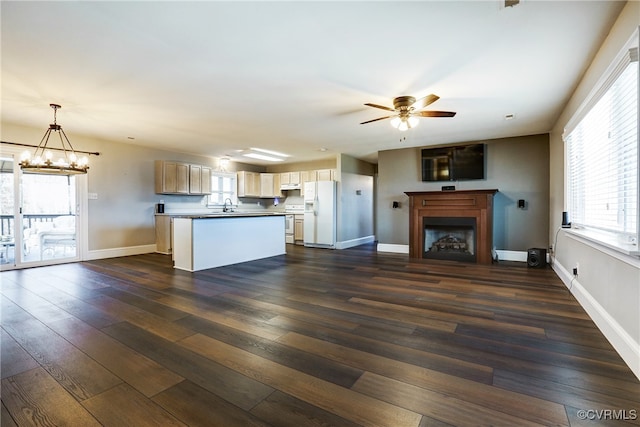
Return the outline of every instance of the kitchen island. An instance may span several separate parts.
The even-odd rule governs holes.
[[[192,272],[285,254],[285,214],[261,213],[235,213],[175,216],[173,222],[173,248],[174,268]]]

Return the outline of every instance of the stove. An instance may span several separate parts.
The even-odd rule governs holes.
[[[303,214],[304,212],[304,205],[302,204],[298,205],[296,204],[292,204],[290,205],[286,205],[285,208],[285,213],[294,214]]]

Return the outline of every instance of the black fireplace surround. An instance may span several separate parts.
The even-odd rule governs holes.
[[[423,258],[472,262],[476,262],[477,245],[476,242],[476,217],[433,217],[425,216],[423,219],[424,241],[424,249]]]

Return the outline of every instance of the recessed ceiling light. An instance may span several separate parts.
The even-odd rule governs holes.
[[[282,158],[278,158],[271,156],[263,154],[257,153],[247,152],[249,153],[244,153],[243,156],[256,159],[276,162],[285,160]]]
[[[257,148],[251,148],[252,151],[256,151],[262,153],[273,156],[286,158],[291,156],[286,154],[270,150],[263,149]]]
[[[242,150],[241,153],[243,156],[261,160],[276,162],[283,161],[288,157],[290,157],[289,155],[270,150],[263,149],[257,148],[251,148],[247,150]]]

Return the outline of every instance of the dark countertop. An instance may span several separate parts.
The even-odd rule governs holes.
[[[168,215],[174,218],[206,219],[213,218],[220,218],[253,217],[276,216],[284,216],[286,213],[278,212],[218,212],[220,213],[200,214],[156,214],[159,215]]]

